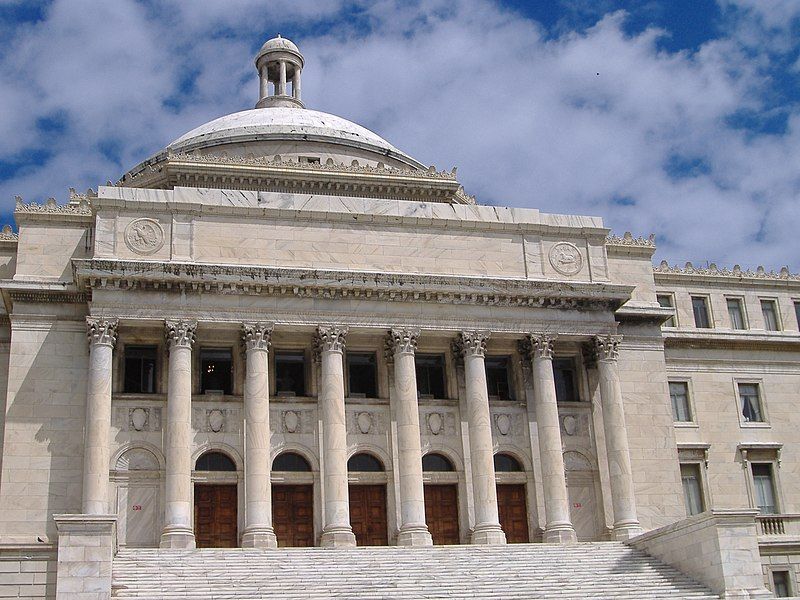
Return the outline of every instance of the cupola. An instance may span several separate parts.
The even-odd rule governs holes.
[[[298,48],[293,42],[278,35],[277,37],[269,40],[262,46],[255,59],[255,63],[260,79],[260,96],[255,108],[289,107],[294,108],[304,108],[301,98],[301,74],[304,63],[304,59]]]

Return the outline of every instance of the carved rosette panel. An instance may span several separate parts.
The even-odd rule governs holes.
[[[379,412],[367,410],[348,411],[346,418],[347,420],[347,433],[369,435],[384,434],[387,430],[387,425],[385,415]]]
[[[598,360],[615,361],[618,359],[619,350],[619,346],[622,340],[622,336],[618,335],[609,335],[605,336],[597,336],[595,339],[595,351]]]
[[[302,434],[313,433],[313,412],[309,410],[302,410],[291,409],[287,410],[270,410],[270,423],[272,432],[287,434]]]
[[[541,359],[552,360],[554,352],[554,345],[556,336],[548,334],[532,334],[527,335],[527,343],[524,348],[528,349],[530,360]]]
[[[178,346],[187,347],[191,348],[194,342],[197,323],[196,321],[176,320],[165,320],[166,340],[170,348]]]
[[[563,458],[565,471],[594,471],[591,461],[588,458],[579,452],[573,451],[567,451],[563,453]]]
[[[348,330],[348,326],[329,325],[325,326],[321,325],[317,327],[314,338],[314,355],[318,358],[322,352],[343,352],[345,348],[346,337]]]
[[[583,269],[583,258],[580,251],[577,246],[569,242],[559,242],[552,246],[549,252],[549,261],[553,268],[562,275],[571,276],[578,274]]]
[[[241,422],[241,411],[238,409],[216,408],[193,408],[193,428],[196,430],[211,433],[233,433],[238,432],[240,428],[238,424]]]
[[[390,350],[392,355],[398,353],[416,353],[418,338],[420,334],[420,329],[416,328],[392,328],[389,333],[387,339],[387,346]]]
[[[571,413],[559,415],[560,428],[562,436],[567,437],[589,437],[589,422],[587,414]]]
[[[106,345],[114,347],[117,337],[118,319],[107,319],[103,318],[87,317],[87,337],[90,345]]]
[[[487,331],[476,331],[465,331],[461,332],[455,342],[455,351],[462,357],[470,356],[485,357],[487,343],[491,333]]]
[[[271,345],[271,337],[274,327],[273,323],[258,322],[260,323],[243,323],[242,328],[242,339],[246,350],[261,350],[268,351]]]
[[[500,436],[504,437],[515,436],[523,435],[523,425],[519,414],[506,412],[498,412],[492,414],[492,420],[495,432]]]
[[[162,409],[154,407],[132,407],[128,406],[115,408],[113,414],[113,422],[115,427],[122,431],[128,431],[145,432],[160,431],[162,426]]]
[[[457,431],[455,413],[444,411],[432,411],[421,415],[425,434],[436,436],[445,435],[455,435]]]
[[[153,254],[162,248],[164,244],[164,231],[160,224],[156,220],[149,218],[140,218],[132,221],[128,224],[124,232],[124,240],[129,249],[138,254],[145,255]]]

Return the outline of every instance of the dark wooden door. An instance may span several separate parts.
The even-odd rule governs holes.
[[[458,494],[456,485],[442,485],[426,484],[424,488],[424,494],[426,521],[433,539],[433,543],[437,545],[454,544],[460,544],[458,516]]]
[[[497,486],[497,497],[500,523],[509,543],[529,543],[527,510],[525,484],[504,484]]]
[[[349,492],[350,521],[358,546],[375,546],[388,545],[386,485],[350,485]]]
[[[237,488],[236,484],[228,485],[203,485],[197,484],[195,488],[194,500],[195,516],[195,534],[197,548],[209,547],[234,548],[238,546],[237,516]]]
[[[273,525],[279,547],[309,547],[314,546],[313,501],[313,485],[274,485],[272,489]]]

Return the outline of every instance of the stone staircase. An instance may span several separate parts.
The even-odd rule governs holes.
[[[615,541],[566,546],[547,544],[523,544],[503,546],[441,546],[428,548],[374,547],[347,549],[314,548],[269,550],[241,549],[169,550],[151,549],[122,549],[113,562],[112,598],[128,598],[218,600],[277,598],[289,600],[338,599],[376,600],[457,598],[509,600],[543,598],[574,599],[598,598],[609,599],[704,599],[719,598],[701,585],[646,554]]]

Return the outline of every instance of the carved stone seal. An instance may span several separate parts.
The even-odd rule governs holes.
[[[549,256],[549,260],[553,268],[561,274],[569,276],[577,274],[581,271],[583,264],[583,259],[579,249],[573,244],[569,242],[559,242],[550,249]]]
[[[156,220],[148,218],[139,218],[130,222],[126,228],[124,234],[124,238],[127,246],[134,252],[144,255],[153,254],[162,248],[164,244],[164,232],[162,227]]]

